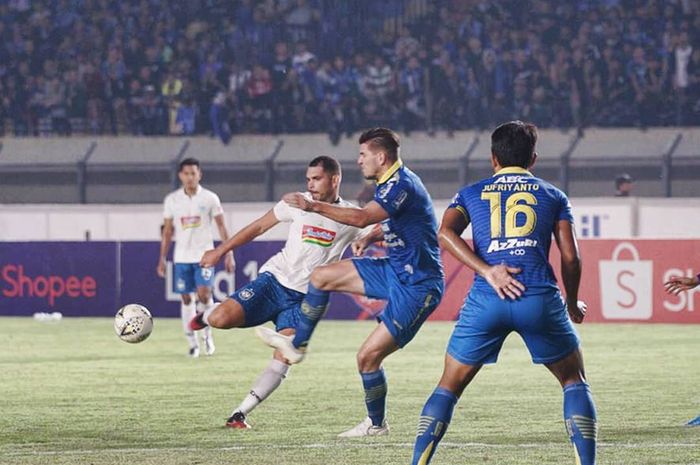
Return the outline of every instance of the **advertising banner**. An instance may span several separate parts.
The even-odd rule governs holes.
[[[118,308],[127,303],[140,303],[149,308],[156,317],[179,317],[179,295],[173,292],[172,263],[168,263],[166,279],[157,276],[156,269],[159,246],[158,242],[0,242],[0,315],[31,315],[36,312],[60,312],[67,316],[113,316]],[[675,275],[691,276],[700,272],[700,240],[581,240],[580,245],[583,269],[579,298],[588,302],[588,322],[700,323],[700,287],[673,297],[664,293],[663,282]],[[235,289],[256,278],[260,268],[268,258],[279,251],[284,243],[280,241],[258,241],[236,249],[236,270],[232,275],[225,272],[221,262],[215,270],[215,300],[222,301]],[[448,254],[443,254],[446,288],[442,301],[430,318],[434,320],[455,320],[473,280],[473,273]],[[333,293],[327,319],[373,319],[386,306],[384,301]],[[559,253],[553,245],[551,259],[555,271],[559,277]],[[382,248],[369,248],[371,256],[384,255]]]
[[[48,243],[26,242],[0,242],[0,315],[31,315],[36,312],[59,312],[67,316],[114,316],[115,308],[119,286],[117,280],[117,244],[113,242],[52,242]]]

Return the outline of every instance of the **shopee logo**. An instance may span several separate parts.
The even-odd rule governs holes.
[[[0,273],[2,289],[2,293],[5,297],[12,298],[37,297],[47,299],[49,307],[53,307],[57,298],[65,296],[72,298],[92,298],[96,296],[97,290],[97,283],[92,276],[79,277],[72,275],[66,277],[55,275],[38,275],[34,277],[25,275],[23,265],[9,264],[3,266]]]

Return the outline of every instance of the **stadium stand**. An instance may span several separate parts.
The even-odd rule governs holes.
[[[383,124],[399,128],[403,132],[487,128],[500,121],[517,118],[532,120],[540,127],[639,126],[700,125],[700,17],[696,1],[594,0],[567,2],[548,0],[487,2],[479,0],[358,0],[350,3],[337,0],[250,0],[85,2],[74,0],[48,1],[0,2],[0,127],[14,135],[96,134],[167,135],[214,134],[226,141],[242,133],[326,132],[333,142],[363,126]]]

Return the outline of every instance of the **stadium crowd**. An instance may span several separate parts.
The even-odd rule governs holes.
[[[510,119],[527,119],[543,127],[700,125],[700,0],[504,0],[497,2],[481,0],[358,0],[351,2],[336,0],[5,0],[0,2],[0,131],[21,135],[88,133],[149,135],[209,133],[227,142],[235,133],[328,132],[333,140],[364,127],[383,124],[409,131],[485,127]]]

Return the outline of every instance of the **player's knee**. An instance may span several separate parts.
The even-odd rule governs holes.
[[[190,294],[181,294],[182,302],[186,305],[190,305],[192,301]]]
[[[198,299],[199,301],[204,303],[208,302],[211,295],[211,294],[208,288],[201,288],[197,290]]]
[[[224,329],[226,320],[227,320],[225,316],[225,312],[221,311],[223,309],[217,309],[211,313],[207,318],[209,326],[220,329]]]
[[[310,282],[316,289],[323,290],[331,290],[330,285],[332,281],[332,272],[328,266],[320,266],[315,269],[312,273],[310,278]]]
[[[357,365],[360,372],[370,372],[378,370],[381,364],[381,360],[377,351],[369,350],[365,349],[361,349],[357,354]]]

